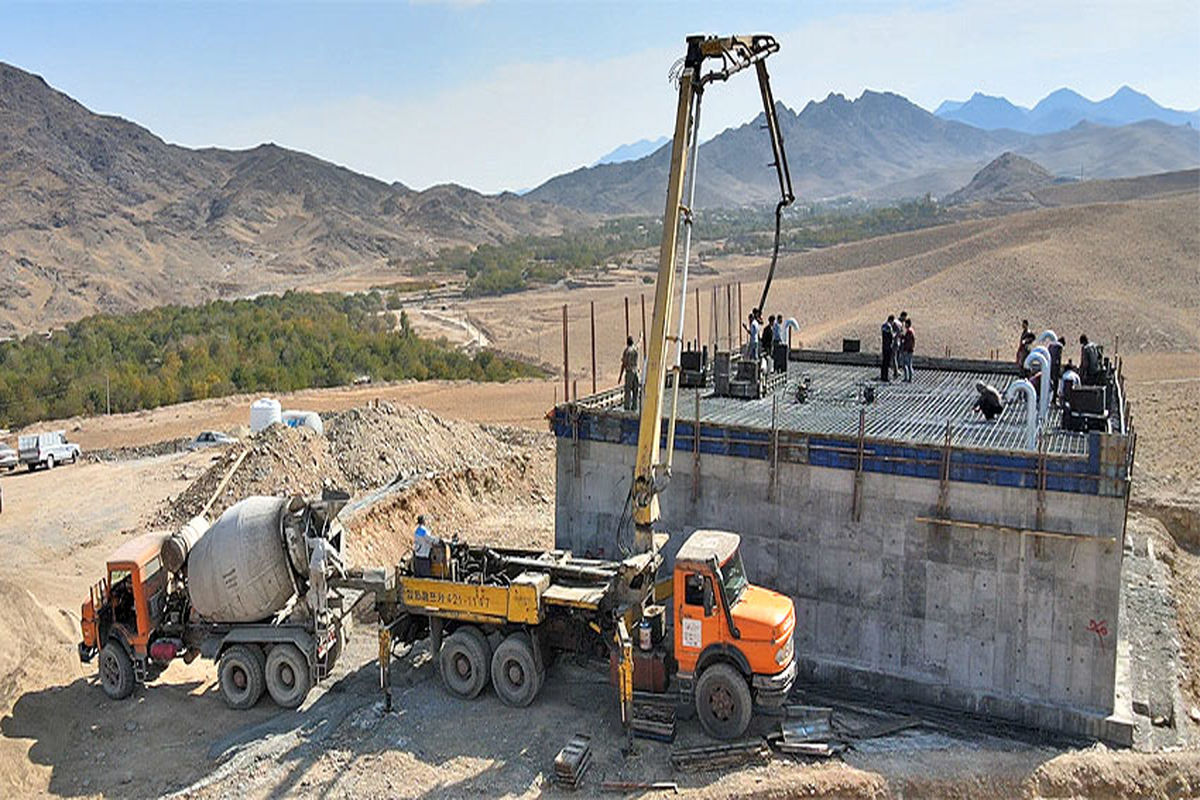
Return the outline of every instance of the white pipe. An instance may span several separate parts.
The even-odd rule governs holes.
[[[1025,447],[1029,450],[1035,450],[1037,446],[1038,423],[1037,416],[1037,401],[1036,392],[1031,382],[1026,379],[1018,379],[1009,385],[1004,396],[1006,403],[1014,401],[1018,394],[1024,394],[1026,414]]]
[[[1025,360],[1023,365],[1026,370],[1031,369],[1034,364],[1038,364],[1040,371],[1040,395],[1038,399],[1038,422],[1043,423],[1047,418],[1048,414],[1051,385],[1050,365],[1051,359],[1048,352],[1044,347],[1038,346],[1032,350]]]
[[[1054,342],[1058,342],[1058,338],[1053,330],[1047,330],[1042,332],[1037,338],[1035,344],[1039,345],[1043,345],[1047,339]]]

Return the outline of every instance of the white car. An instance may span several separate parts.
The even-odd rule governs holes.
[[[60,430],[20,436],[18,440],[18,451],[20,462],[26,465],[30,471],[42,466],[51,469],[58,464],[75,463],[81,455],[80,447],[67,439],[65,432]]]
[[[189,450],[196,450],[213,446],[220,446],[232,444],[236,444],[238,439],[218,431],[205,431],[201,433],[187,446]]]
[[[0,443],[0,470],[5,468],[11,471],[15,470],[19,463],[18,452],[6,444]]]

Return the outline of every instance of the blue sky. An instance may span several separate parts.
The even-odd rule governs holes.
[[[1035,2],[1031,0],[891,3],[819,2],[545,2],[235,3],[8,3],[0,0],[0,59],[40,75],[93,110],[127,117],[172,142],[193,146],[249,147],[265,140],[300,149],[374,176],[420,188],[451,181],[489,192],[531,187],[553,175],[587,164],[622,143],[665,135],[671,126],[675,97],[666,76],[688,33],[775,33],[784,49],[769,61],[777,98],[796,108],[835,91],[854,97],[865,88],[895,91],[927,108],[983,90],[1029,106],[1056,87],[1069,86],[1096,100],[1129,83],[1169,107],[1200,108],[1200,2]],[[752,77],[744,75],[706,95],[703,135],[707,138],[754,115],[758,100]]]

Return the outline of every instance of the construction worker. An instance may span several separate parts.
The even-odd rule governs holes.
[[[431,577],[431,571],[432,549],[435,544],[440,544],[440,539],[432,534],[426,526],[426,517],[422,514],[417,517],[417,526],[414,532],[413,563],[413,574],[418,577]]]
[[[901,370],[901,349],[905,328],[905,322],[907,319],[907,311],[901,311],[899,317],[894,321],[893,326],[894,331],[893,340],[892,377],[894,379],[898,378]]]
[[[1051,377],[1052,397],[1054,401],[1058,401],[1059,390],[1059,386],[1062,370],[1062,355],[1063,349],[1066,343],[1064,337],[1051,337],[1051,341],[1047,346],[1051,360]]]
[[[912,382],[913,378],[913,369],[912,364],[915,345],[915,334],[913,330],[911,317],[904,320],[905,330],[901,341],[900,354],[901,365],[904,375],[903,382]]]
[[[770,315],[767,322],[762,328],[760,353],[767,361],[769,370],[772,362],[774,345],[775,315]]]
[[[1036,338],[1029,327],[1029,320],[1022,320],[1022,329],[1020,337],[1016,360],[1018,366],[1023,368],[1025,360],[1029,354]]]
[[[976,384],[978,396],[972,410],[983,414],[986,420],[990,421],[999,416],[1003,409],[1003,403],[1000,392],[994,387],[979,380]]]
[[[623,398],[623,409],[629,411],[636,411],[638,407],[639,384],[638,369],[638,350],[634,343],[632,336],[627,336],[627,345],[622,354],[619,381],[623,378],[624,383]]]
[[[881,371],[880,380],[883,382],[889,382],[889,368],[892,363],[893,357],[893,347],[895,336],[895,330],[894,325],[895,319],[895,315],[888,315],[887,319],[881,326]]]
[[[756,308],[751,311],[749,318],[749,323],[746,329],[749,337],[746,354],[750,361],[754,361],[758,360],[761,335],[761,324],[759,320],[759,310]]]
[[[1068,359],[1067,363],[1063,369],[1059,389],[1059,396],[1062,403],[1067,404],[1070,392],[1081,383],[1080,377],[1072,360]]]
[[[1095,385],[1100,382],[1101,360],[1100,350],[1095,343],[1091,343],[1086,335],[1081,335],[1079,341],[1081,348],[1081,361],[1079,370],[1080,376],[1084,385]]]

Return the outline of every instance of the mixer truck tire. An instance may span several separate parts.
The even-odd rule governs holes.
[[[135,683],[133,663],[125,648],[118,641],[110,640],[101,650],[99,662],[99,673],[103,690],[110,699],[121,700],[132,694]]]
[[[481,635],[473,635],[470,627],[457,629],[443,641],[439,654],[438,664],[444,685],[453,694],[464,699],[471,699],[478,696],[488,682],[488,651],[486,641]]]
[[[226,705],[232,709],[243,710],[253,707],[262,696],[265,684],[264,667],[259,655],[253,652],[252,646],[234,645],[227,649],[221,656],[218,667],[218,685]]]
[[[290,642],[273,646],[266,657],[266,685],[272,699],[280,706],[286,708],[297,708],[302,704],[311,688],[311,672],[307,661],[300,649]]]
[[[492,682],[497,694],[503,702],[510,706],[519,707],[527,706],[533,701],[541,687],[544,677],[544,670],[539,670],[530,638],[526,633],[514,633],[505,638],[496,649],[491,662]]]
[[[746,681],[740,673],[728,664],[719,663],[708,667],[701,674],[695,686],[695,701],[697,714],[704,729],[714,738],[728,740],[740,737],[748,727],[752,712],[752,698]]]

